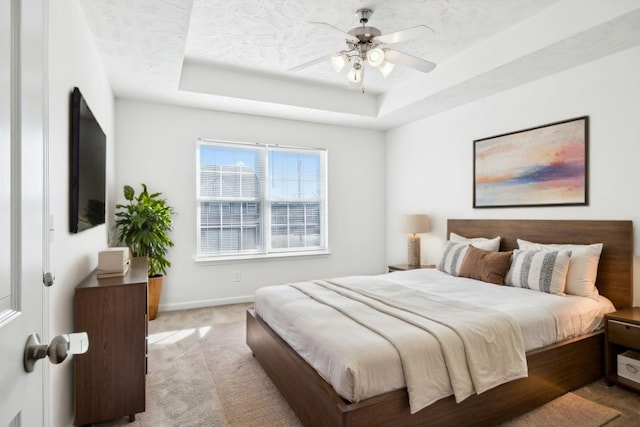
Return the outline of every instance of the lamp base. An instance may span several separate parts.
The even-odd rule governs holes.
[[[408,244],[408,265],[413,266],[421,266],[420,245],[420,236],[413,235],[409,237]]]

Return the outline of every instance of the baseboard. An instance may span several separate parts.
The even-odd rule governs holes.
[[[160,304],[158,308],[159,312],[166,311],[173,311],[200,308],[234,304],[254,302],[254,295],[246,295],[248,296],[243,296],[196,301],[182,303],[164,304]]]

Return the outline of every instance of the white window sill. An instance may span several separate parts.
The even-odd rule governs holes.
[[[316,251],[281,252],[278,253],[237,255],[211,257],[194,257],[194,263],[204,265],[222,263],[231,263],[253,261],[260,261],[274,259],[308,257],[318,257],[331,255],[329,250],[320,250]]]

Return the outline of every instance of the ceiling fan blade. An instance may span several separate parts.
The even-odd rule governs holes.
[[[298,71],[300,70],[325,61],[330,61],[330,60],[333,55],[326,55],[321,57],[320,57],[313,60],[288,69],[287,71]]]
[[[422,37],[435,33],[433,29],[425,25],[422,25],[410,28],[379,36],[373,37],[373,41],[383,44],[392,44],[404,41]]]
[[[433,63],[404,53],[388,49],[384,50],[385,55],[385,59],[392,63],[408,66],[418,70],[422,72],[427,73],[433,70],[437,65]]]
[[[358,43],[360,40],[356,37],[341,30],[340,29],[329,24],[324,22],[310,22],[308,23],[326,27],[332,30],[341,34],[346,40],[354,43]]]

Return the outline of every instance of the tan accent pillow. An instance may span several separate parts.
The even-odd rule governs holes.
[[[503,285],[505,276],[509,268],[511,260],[512,252],[493,252],[484,250],[469,246],[458,274],[461,277],[466,277],[482,281],[499,285]]]

